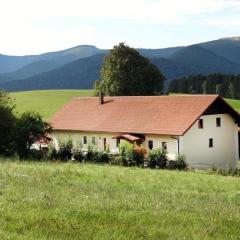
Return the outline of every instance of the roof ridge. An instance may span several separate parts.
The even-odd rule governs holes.
[[[167,97],[171,98],[169,97],[219,97],[219,95],[215,94],[178,94],[174,95],[159,95],[145,96],[141,95],[143,96],[105,96],[105,98],[154,98]],[[72,99],[97,99],[100,97],[96,96],[89,96],[85,97],[78,96],[80,97],[75,97]]]

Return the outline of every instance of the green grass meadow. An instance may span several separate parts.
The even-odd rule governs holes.
[[[38,91],[15,92],[10,94],[15,100],[16,106],[16,110],[17,114],[21,114],[25,111],[32,111],[30,110],[38,111],[42,115],[45,120],[49,119],[56,111],[60,110],[63,105],[69,102],[72,98],[76,97],[80,97],[93,96],[93,90],[42,90]],[[226,100],[236,109],[240,112],[240,100],[230,99]]]
[[[15,99],[16,106],[16,110],[17,114],[21,114],[25,111],[37,111],[41,114],[44,119],[48,119],[65,104],[69,102],[72,98],[77,97],[81,97],[92,96],[93,94],[93,90],[43,90],[41,91],[34,91],[18,92],[12,93],[9,95]]]
[[[240,100],[232,99],[226,99],[226,101],[238,111],[240,112]]]
[[[45,163],[0,161],[0,239],[30,240],[90,239],[202,239],[240,239],[240,180],[236,177],[215,175],[205,172],[184,172],[117,167],[66,163]]]
[[[140,239],[202,240],[209,239],[223,240],[240,239],[240,177],[222,176],[205,171],[187,172],[118,167],[114,166],[52,162],[21,162],[17,160],[0,159],[0,240],[41,240],[94,239],[98,240],[105,239],[123,240]],[[93,90],[52,90],[50,91],[39,91],[10,93],[16,100],[17,114],[30,110],[38,111],[46,120],[74,97],[93,96]],[[240,100],[227,100],[235,109],[240,110]]]

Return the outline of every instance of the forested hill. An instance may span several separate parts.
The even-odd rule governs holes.
[[[100,71],[103,61],[105,55],[108,54],[109,50],[101,49],[88,45],[80,46],[60,51],[31,56],[12,56],[0,55],[0,87],[10,91],[15,91],[39,89],[59,89],[68,88],[87,89],[92,88],[94,80],[99,79]],[[168,80],[171,80],[199,74],[205,75],[218,73],[225,74],[231,74],[236,75],[240,74],[240,38],[227,38],[193,45],[184,47],[178,47],[159,49],[137,49],[141,54],[149,58],[151,62],[158,67]]]
[[[29,78],[19,80],[3,81],[0,83],[0,87],[8,90],[9,91],[35,90],[52,89],[89,89],[93,88],[94,81],[99,79],[100,69],[105,55],[99,54],[100,55],[95,55],[91,57],[84,58],[65,65],[63,67],[55,69],[51,71],[33,76]]]
[[[217,94],[223,97],[229,98],[240,99],[240,75],[230,75],[216,74],[212,74],[210,75],[197,75],[174,80],[170,82],[168,90],[171,93],[175,93],[196,94]]]

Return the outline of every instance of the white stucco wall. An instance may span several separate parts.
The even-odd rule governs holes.
[[[143,144],[144,148],[148,150],[148,141],[152,140],[153,142],[153,149],[162,148],[162,142],[166,142],[167,143],[167,147],[168,155],[169,159],[173,160],[175,159],[178,152],[177,140],[170,136],[158,135],[147,135]]]
[[[180,137],[180,152],[184,154],[188,163],[193,166],[200,167],[209,167],[213,166],[225,168],[233,168],[237,167],[238,151],[238,146],[237,125],[232,117],[228,114],[219,114],[215,115],[206,115],[201,117],[204,126],[202,130],[198,128],[198,121],[187,131],[184,136]],[[221,127],[216,127],[216,120],[217,116],[221,118]],[[213,147],[209,149],[209,140],[211,137],[213,140]]]
[[[96,149],[101,150],[103,150],[103,138],[106,138],[106,141],[109,148],[110,152],[115,153],[117,153],[119,149],[118,148],[116,143],[116,139],[112,138],[120,134],[118,133],[111,133],[89,132],[72,132],[64,131],[66,132],[60,131],[54,131],[53,138],[53,144],[56,149],[58,149],[60,140],[61,141],[65,141],[69,139],[73,141],[74,146],[77,146],[77,144],[81,143],[83,147],[84,151],[85,149],[86,151],[89,144],[93,146],[92,143],[92,137],[95,137],[96,141]],[[153,142],[153,149],[160,148],[162,147],[162,142],[166,142],[167,144],[167,149],[169,153],[168,155],[170,159],[175,159],[175,157],[177,153],[177,140],[169,136],[150,135],[146,135],[145,140],[142,145],[148,152],[148,141],[152,140]],[[84,136],[87,136],[88,144],[83,145],[83,140]]]
[[[104,148],[103,139],[106,138],[106,145],[112,153],[114,153],[118,152],[118,148],[116,144],[116,139],[112,139],[119,134],[108,133],[92,132],[78,132],[58,131],[54,131],[53,138],[53,144],[56,149],[60,148],[59,147],[59,142],[64,141],[71,139],[73,142],[74,147],[78,147],[76,146],[81,143],[82,145],[83,150],[87,150],[88,146],[90,145],[94,147],[98,150],[103,150]],[[92,137],[95,137],[96,145],[92,144]],[[84,136],[88,137],[87,138],[87,144],[84,144]]]
[[[219,114],[215,115],[208,115],[202,116],[204,128],[199,130],[197,121],[183,136],[179,136],[179,147],[180,153],[185,155],[187,163],[193,166],[202,168],[216,166],[216,167],[231,168],[237,167],[238,153],[238,128],[233,118],[228,114]],[[92,137],[95,137],[96,141],[95,149],[103,150],[103,139],[106,138],[106,143],[111,153],[118,153],[118,148],[116,143],[116,139],[112,139],[120,133],[87,132],[54,131],[53,136],[53,146],[58,149],[59,145],[59,141],[65,141],[70,138],[75,146],[80,143],[83,143],[83,149],[87,150],[88,145],[92,143]],[[145,140],[142,144],[147,151],[149,151],[148,146],[148,141],[153,140],[153,149],[162,147],[162,142],[167,142],[168,157],[172,160],[175,159],[178,152],[178,141],[171,136],[155,135],[146,135]],[[216,127],[216,118],[221,117],[221,127]],[[209,138],[213,138],[213,148],[209,148]],[[88,143],[84,145],[83,140],[83,136],[87,136]]]
[[[93,132],[83,132],[77,131],[79,132],[61,131],[54,131],[53,136],[53,144],[56,149],[60,148],[59,147],[59,142],[64,141],[71,139],[73,142],[74,147],[76,147],[80,142],[82,145],[83,149],[87,150],[87,148],[89,144],[93,146],[92,143],[92,137],[95,137],[96,141],[96,146],[95,144],[96,149],[101,150],[103,150],[103,138],[106,138],[106,142],[109,148],[110,152],[114,153],[118,153],[118,149],[116,139],[112,138],[116,136],[121,134],[117,133],[113,133]],[[169,157],[172,159],[176,157],[177,151],[177,140],[169,136],[150,135],[146,135],[145,140],[142,145],[146,150],[150,150],[148,148],[148,141],[152,140],[153,142],[153,149],[154,149],[162,147],[162,142],[167,142],[167,149],[169,153]],[[87,144],[83,144],[83,140],[84,136],[86,136],[88,141],[88,143]]]

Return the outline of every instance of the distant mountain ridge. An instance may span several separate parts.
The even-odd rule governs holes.
[[[105,52],[107,52],[107,50],[105,50],[99,49],[94,46],[88,45],[82,45],[64,50],[46,53],[45,53],[38,55],[15,56],[1,55],[0,53],[0,73],[9,73],[20,70],[21,68],[25,67],[29,64],[35,63],[35,66],[38,62],[45,61],[55,62],[56,66],[60,67],[61,66],[68,63],[78,59],[88,57],[97,54]]]
[[[40,89],[75,89],[85,89],[92,88],[94,81],[100,78],[100,71],[104,57],[110,51],[106,49],[100,49],[94,46],[88,45],[83,45],[61,51],[53,52],[30,56],[12,56],[0,55],[0,87],[9,91],[16,91]],[[168,80],[179,78],[190,75],[218,73],[231,74],[240,74],[240,37],[234,37],[232,38],[224,38],[217,40],[192,45],[184,47],[177,47],[158,49],[137,49],[141,54],[149,58],[151,62],[159,68]]]

